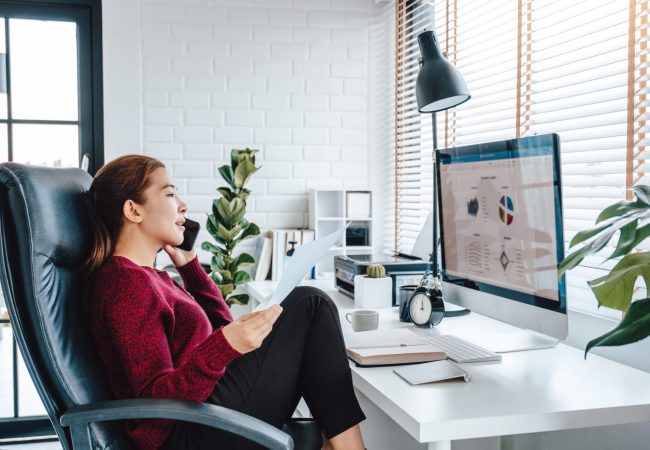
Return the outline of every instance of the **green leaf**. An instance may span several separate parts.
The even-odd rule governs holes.
[[[235,188],[233,171],[231,167],[227,165],[222,165],[218,170],[224,180],[229,184],[231,188]]]
[[[225,283],[231,283],[233,280],[232,272],[228,270],[224,269],[223,269],[217,271],[221,276],[224,284]]]
[[[247,253],[241,253],[236,257],[234,261],[235,267],[243,266],[247,265],[251,265],[255,263],[255,258],[251,255]]]
[[[623,217],[629,214],[635,215],[641,213],[647,213],[647,207],[641,203],[636,201],[628,201],[622,200],[609,206],[602,211],[597,218],[596,223],[598,223],[617,217]]]
[[[571,240],[569,246],[572,247],[596,235],[612,225],[613,222],[609,222],[611,223],[602,224],[592,229],[578,232]]]
[[[625,255],[631,251],[635,248],[643,241],[650,236],[650,223],[635,230],[634,239],[625,246],[621,246],[621,240],[619,237],[619,242],[617,248],[613,254],[608,258],[612,258]]]
[[[211,243],[206,241],[201,244],[201,249],[210,252],[214,254],[218,254],[222,252],[224,250]]]
[[[575,267],[581,263],[585,256],[600,251],[607,243],[611,238],[612,234],[606,234],[599,237],[589,244],[584,246],[565,257],[558,267],[558,276],[561,277],[566,271]]]
[[[620,229],[620,234],[617,245],[615,251],[607,258],[610,259],[625,255],[628,253],[634,248],[633,245],[635,241],[635,236],[636,236],[638,220],[634,220],[634,221],[626,225]]]
[[[252,280],[251,276],[248,272],[244,271],[237,271],[234,276],[233,279],[233,283],[236,285],[244,283]]]
[[[222,296],[226,297],[227,296],[231,293],[232,293],[234,289],[234,285],[230,283],[226,284],[219,285],[219,288],[222,294]]]
[[[650,186],[646,185],[640,185],[640,184],[633,187],[632,190],[638,201],[642,203],[647,206],[650,206]]]
[[[226,299],[227,303],[229,300],[229,304],[235,304],[244,305],[248,304],[249,299],[249,295],[247,294],[233,294]]]
[[[229,206],[231,210],[230,220],[232,224],[237,223],[242,219],[246,212],[246,203],[239,198],[235,198],[231,201]]]
[[[622,311],[626,311],[629,307],[632,300],[632,296],[634,289],[634,285],[639,275],[643,278],[647,288],[650,284],[650,252],[629,254],[619,261],[610,272],[605,276],[589,282],[590,287],[594,293],[600,305],[616,309]]]
[[[211,236],[217,241],[217,244],[221,244],[225,247],[226,243],[223,239],[219,234],[217,229],[211,220],[206,223],[206,227]]]
[[[217,271],[214,271],[210,273],[210,276],[216,284],[220,284],[223,283],[223,278],[221,274]]]
[[[229,227],[233,224],[232,217],[231,203],[223,197],[216,201],[216,207],[219,214],[223,224]]]
[[[249,223],[248,227],[245,229],[241,237],[240,236],[240,240],[248,239],[256,236],[260,234],[260,230],[258,226],[257,225],[253,223]]]
[[[240,162],[235,171],[234,178],[234,184],[235,188],[241,188],[248,182],[250,178],[258,169],[249,159],[245,159]]]
[[[219,254],[215,255],[211,258],[210,266],[210,270],[218,272],[225,267],[225,263],[223,256],[223,255]]]
[[[592,348],[598,346],[617,346],[624,345],[636,342],[650,336],[650,297],[645,299],[634,301],[620,323],[613,329],[601,336],[592,340],[587,344],[585,352],[585,357]]]
[[[226,200],[231,201],[234,195],[234,194],[230,188],[226,187],[221,187],[216,190],[226,199]]]

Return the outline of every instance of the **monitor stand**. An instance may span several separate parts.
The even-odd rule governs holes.
[[[499,353],[503,353],[542,349],[552,348],[558,345],[559,341],[558,339],[530,330],[522,330],[506,333],[481,336],[480,343],[477,344],[489,350]]]

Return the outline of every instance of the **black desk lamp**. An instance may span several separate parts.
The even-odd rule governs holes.
[[[434,32],[425,29],[422,33],[418,35],[418,40],[421,56],[419,61],[420,67],[416,82],[416,97],[419,113],[432,113],[434,164],[437,158],[437,139],[436,112],[445,110],[459,105],[470,99],[469,91],[463,77],[453,64],[447,61],[440,48],[438,40]],[[433,178],[434,189],[433,208],[433,252],[431,257],[434,280],[438,278],[438,238],[437,189],[436,172],[434,167]]]

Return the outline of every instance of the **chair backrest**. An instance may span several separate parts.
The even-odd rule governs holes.
[[[95,352],[84,313],[82,281],[78,269],[88,253],[90,246],[90,227],[81,194],[89,188],[92,178],[84,170],[37,167],[5,162],[0,167],[0,277],[15,336],[26,365],[64,449],[72,449],[69,432],[59,424],[60,417],[69,407],[112,399],[100,361]],[[93,425],[92,432],[95,448],[125,448],[129,446],[118,422],[108,422]]]

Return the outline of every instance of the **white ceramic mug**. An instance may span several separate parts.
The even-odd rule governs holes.
[[[351,323],[353,331],[367,331],[374,330],[378,328],[379,318],[379,312],[372,310],[358,310],[346,314],[346,320]]]

